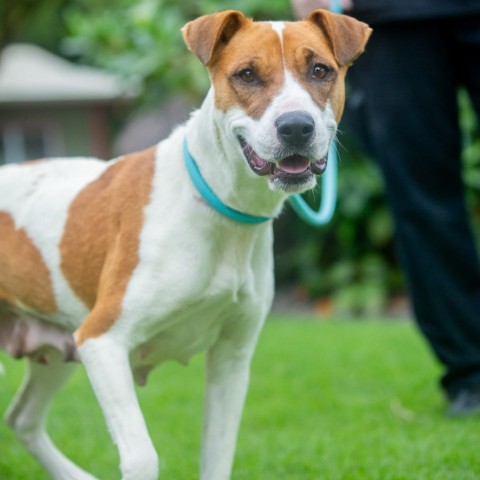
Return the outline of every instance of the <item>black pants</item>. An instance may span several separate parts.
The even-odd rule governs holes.
[[[346,115],[346,128],[359,135],[369,152],[380,166],[386,183],[387,197],[395,219],[398,247],[417,321],[437,356],[447,369],[441,383],[449,395],[473,384],[480,384],[480,272],[479,261],[465,205],[460,161],[461,139],[458,122],[457,94],[459,87],[464,86],[469,93],[478,116],[480,118],[480,15],[467,19],[450,19],[376,25],[366,52],[351,69],[349,80],[351,86]]]

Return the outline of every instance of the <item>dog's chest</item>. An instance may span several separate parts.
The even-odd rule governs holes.
[[[117,329],[128,328],[129,318],[128,312],[134,313],[137,324],[132,331],[135,345],[132,351],[131,359],[137,379],[141,383],[142,372],[147,372],[158,363],[171,359],[184,363],[195,353],[208,349],[216,340],[227,322],[240,322],[258,316],[269,308],[273,290],[273,274],[270,231],[259,234],[240,234],[238,228],[216,231],[207,228],[196,230],[195,235],[177,235],[161,239],[162,251],[141,247],[141,260],[126,294],[123,311],[128,313],[118,322]]]
[[[226,293],[218,296],[198,300],[193,304],[187,304],[182,308],[165,318],[161,319],[158,326],[161,330],[157,333],[152,325],[146,337],[131,353],[131,362],[135,377],[138,383],[143,384],[149,371],[157,365],[168,360],[173,360],[186,365],[190,358],[198,353],[209,349],[218,338],[222,329],[226,322],[243,320],[245,311],[245,304],[240,300],[234,301],[230,294]]]

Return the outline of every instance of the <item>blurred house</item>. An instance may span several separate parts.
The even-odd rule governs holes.
[[[95,68],[75,65],[36,46],[27,44],[13,44],[6,47],[0,54],[0,163],[9,163],[38,158],[60,156],[94,156],[102,158],[110,158],[112,150],[111,114],[114,108],[125,104],[136,95],[135,88],[115,76]]]
[[[127,120],[115,139],[113,147],[113,154],[118,155],[130,152],[141,150],[157,143],[168,136],[174,128],[187,120],[191,111],[199,105],[190,102],[187,98],[181,95],[175,95],[165,100],[159,105],[152,105],[132,113]]]

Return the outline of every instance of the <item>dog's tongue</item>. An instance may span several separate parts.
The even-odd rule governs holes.
[[[308,158],[298,155],[293,155],[283,159],[279,162],[278,169],[286,173],[291,174],[297,174],[302,173],[308,169],[310,163]]]

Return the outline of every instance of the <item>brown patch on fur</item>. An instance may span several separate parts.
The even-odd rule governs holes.
[[[324,10],[316,10],[310,14],[305,21],[286,24],[284,32],[284,40],[286,61],[289,69],[323,110],[327,100],[331,103],[338,123],[343,113],[345,92],[345,75],[353,62],[363,51],[372,31],[366,24],[355,19],[344,15],[333,14]],[[325,79],[320,81],[313,79],[311,74],[313,65],[317,63],[324,64],[330,68],[330,73]]]
[[[49,271],[40,252],[34,244],[24,229],[16,228],[13,218],[6,212],[0,211],[0,298],[12,304],[18,301],[32,309],[44,313],[54,313],[57,308]]]
[[[235,107],[241,107],[251,118],[260,118],[270,104],[272,99],[280,90],[284,82],[284,64],[282,56],[282,50],[279,36],[268,23],[255,23],[249,20],[242,27],[234,36],[218,56],[214,57],[209,67],[212,81],[215,86],[215,104],[218,109],[225,111]],[[254,73],[256,80],[250,84],[243,81],[237,74],[246,69],[251,69]]]
[[[311,22],[304,21],[287,23],[283,32],[284,40],[285,61],[288,69],[300,84],[307,90],[314,101],[319,105],[321,109],[325,109],[327,101],[331,102],[338,123],[343,112],[345,91],[344,82],[347,68],[339,66],[327,39],[319,28]],[[314,64],[322,64],[330,68],[330,72],[324,80],[318,80],[312,76]]]
[[[208,67],[215,90],[215,106],[223,112],[235,107],[241,107],[251,118],[259,118],[267,108],[271,100],[280,89],[284,80],[284,69],[280,39],[270,24],[252,21],[236,11],[228,11],[201,17],[187,24],[182,30],[187,47]],[[249,84],[242,81],[237,73],[250,68],[255,74],[257,81]]]
[[[337,61],[340,66],[348,68],[353,62],[359,56],[363,53],[366,44],[373,30],[366,24],[346,15],[334,14],[322,9],[313,11],[307,18],[307,21],[313,23],[323,32],[325,37],[328,41]]]
[[[348,16],[333,14],[324,10],[316,10],[303,22],[284,22],[283,38],[284,62],[280,39],[270,23],[255,22],[232,10],[201,17],[187,24],[182,31],[187,45],[208,68],[215,88],[215,106],[223,112],[235,107],[241,107],[251,118],[260,118],[274,97],[280,90],[284,81],[284,65],[288,68],[323,110],[328,99],[332,104],[338,121],[343,111],[344,95],[344,78],[349,65],[362,53],[371,31],[367,25]],[[311,68],[315,62],[330,65],[332,72],[325,81],[315,81],[311,74]],[[250,83],[243,82],[238,73],[245,69],[252,69],[257,80]]]
[[[212,59],[214,54],[218,54],[218,50],[228,43],[233,36],[247,20],[245,16],[240,12],[232,10],[228,10],[209,15],[205,15],[193,21],[187,23],[182,29],[182,33],[186,44],[190,50],[197,55],[204,65],[208,65]]]
[[[139,236],[143,225],[143,210],[150,198],[155,158],[155,146],[142,152],[126,156],[108,168],[103,175],[83,189],[71,204],[63,237],[60,244],[61,258],[61,268],[72,289],[85,305],[93,310],[76,333],[77,344],[106,332],[114,324],[120,313],[121,303],[132,273],[138,263]]]

